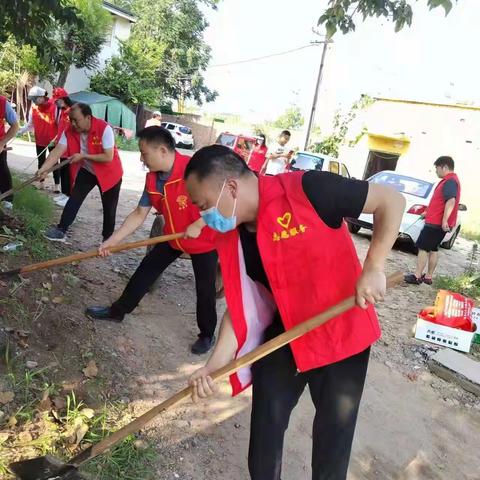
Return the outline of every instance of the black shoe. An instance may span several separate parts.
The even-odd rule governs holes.
[[[124,317],[124,315],[112,311],[111,307],[97,306],[93,306],[86,308],[85,313],[88,317],[95,319],[113,321],[118,323],[122,321]]]
[[[415,285],[419,285],[422,283],[422,279],[418,278],[415,274],[411,273],[404,276],[404,279],[406,283]]]
[[[200,355],[208,352],[213,346],[215,342],[215,335],[211,337],[199,337],[191,347],[191,351],[193,354]]]

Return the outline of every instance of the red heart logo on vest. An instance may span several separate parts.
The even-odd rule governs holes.
[[[284,228],[286,229],[288,228],[291,221],[292,216],[290,212],[286,212],[283,216],[277,218],[277,222]]]

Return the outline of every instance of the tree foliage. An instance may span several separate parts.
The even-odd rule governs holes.
[[[57,25],[66,25],[82,27],[82,20],[78,17],[76,9],[70,0],[2,0],[0,11],[0,42],[5,42],[11,35],[19,42],[30,45],[36,48],[38,53],[47,56],[55,52],[56,44],[53,33]]]
[[[119,95],[127,103],[146,103],[152,105],[157,105],[167,98],[178,100],[180,104],[187,99],[193,99],[199,104],[213,100],[217,94],[206,86],[203,74],[210,60],[210,49],[203,39],[203,33],[208,25],[200,4],[215,8],[218,0],[134,0],[132,7],[137,19],[129,39],[123,42],[120,55],[109,62],[104,71],[99,73],[92,78],[92,87],[106,94]],[[117,77],[125,75],[129,82]]]
[[[395,31],[399,31],[406,25],[410,26],[413,18],[413,12],[412,8],[413,0],[329,0],[328,7],[317,23],[325,26],[329,39],[339,30],[343,33],[347,33],[355,30],[355,26],[354,18],[359,16],[364,20],[369,17],[384,17],[392,21],[395,26]],[[447,16],[456,0],[426,0],[429,8],[443,7]]]
[[[76,24],[57,24],[56,35],[55,33],[56,51],[52,57],[52,61],[56,69],[59,73],[57,84],[61,86],[65,84],[70,67],[73,65],[78,68],[83,68],[92,69],[98,65],[97,57],[102,47],[106,40],[107,33],[112,21],[109,13],[103,8],[101,0],[70,0],[77,10],[77,14],[81,21],[82,26],[80,27]]]
[[[304,119],[301,110],[297,105],[291,105],[283,114],[279,116],[273,124],[273,126],[277,128],[288,129],[298,129],[304,125]]]
[[[339,148],[346,143],[346,138],[350,124],[356,118],[358,111],[367,107],[373,103],[373,99],[363,94],[360,99],[353,104],[345,117],[341,115],[340,111],[337,111],[334,118],[332,133],[311,145],[308,149],[313,152],[338,157]],[[352,146],[359,141],[364,132],[362,131],[361,135],[349,144]]]

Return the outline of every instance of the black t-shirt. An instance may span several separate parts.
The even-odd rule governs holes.
[[[317,171],[307,171],[302,178],[302,184],[304,192],[322,221],[331,228],[339,228],[342,224],[343,218],[348,217],[357,218],[362,212],[368,192],[368,182],[345,178],[333,173]],[[261,283],[271,291],[265,270],[262,263],[256,239],[256,232],[249,232],[243,225],[239,225],[239,232],[248,276],[253,280]]]
[[[442,190],[442,192],[445,202],[452,198],[456,198],[458,194],[458,186],[456,181],[452,179],[448,179],[444,184]]]

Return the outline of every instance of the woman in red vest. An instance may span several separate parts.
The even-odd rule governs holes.
[[[460,199],[461,188],[459,180],[454,171],[454,160],[447,156],[441,156],[434,163],[436,174],[441,180],[436,187],[429,205],[425,214],[425,224],[415,244],[418,249],[416,272],[405,275],[405,281],[410,284],[418,285],[422,283],[432,285],[432,278],[438,262],[438,249],[446,234],[456,226]]]
[[[266,156],[268,149],[266,145],[266,136],[262,134],[257,137],[256,143],[251,152],[248,161],[248,167],[256,173],[260,173],[263,169],[266,162]]]
[[[53,143],[57,134],[57,126],[55,120],[55,114],[56,108],[53,100],[48,98],[46,90],[38,86],[34,86],[29,90],[28,99],[32,101],[28,123],[17,132],[19,136],[29,131],[33,131],[35,136],[36,151],[38,160],[38,169],[42,167],[46,159],[47,154],[47,150],[53,150]],[[57,169],[53,174],[55,186],[54,193],[60,193],[60,173]],[[40,183],[41,188],[44,188],[44,179]]]
[[[198,237],[194,239],[181,239],[156,245],[145,257],[131,278],[119,299],[109,307],[95,306],[87,308],[86,314],[93,318],[121,322],[127,313],[131,313],[150,290],[156,280],[168,266],[184,252],[190,254],[195,278],[197,301],[196,313],[199,330],[198,338],[191,347],[192,354],[203,354],[212,348],[217,320],[215,282],[217,266],[217,255],[214,248],[215,232],[209,228],[202,228],[206,225],[201,218],[198,208],[192,204],[186,191],[183,176],[190,157],[184,156],[175,150],[175,142],[169,131],[156,125],[146,128],[138,133],[142,161],[150,171],[147,175],[145,189],[138,206],[126,219],[121,227],[106,241],[100,247],[100,255],[104,256],[109,254],[109,248],[119,243],[143,224],[152,207],[164,216],[165,220],[164,234],[189,231],[188,235]]]
[[[280,480],[283,440],[291,412],[307,384],[317,412],[313,425],[312,479],[346,479],[352,441],[369,358],[370,346],[380,337],[380,329],[373,305],[385,294],[385,260],[397,236],[405,202],[402,196],[390,188],[362,181],[352,180],[327,172],[309,171],[257,177],[239,156],[226,147],[215,145],[200,150],[194,155],[185,172],[188,191],[207,225],[221,232],[216,243],[221,265],[228,310],[223,319],[217,344],[207,364],[191,376],[194,400],[214,393],[214,387],[209,374],[238,355],[243,355],[259,344],[312,317],[348,296],[356,294],[358,306],[255,363],[253,367],[253,388],[249,464],[250,477],[255,480]],[[375,214],[375,230],[363,270],[343,217],[357,217],[362,211]],[[243,370],[231,378],[234,394],[247,387],[251,381],[250,372]]]
[[[10,140],[14,139],[19,127],[16,115],[10,102],[7,101],[6,97],[0,95],[0,193],[4,193],[12,188],[12,177],[7,162],[7,153],[6,146]],[[4,208],[11,209],[13,206],[13,195],[8,196],[1,202]],[[10,125],[8,131],[6,125]]]
[[[56,107],[56,113],[57,135],[55,141],[57,145],[64,132],[70,125],[69,113],[73,103],[65,89],[61,87],[57,87],[53,89],[53,97]],[[53,199],[58,206],[65,207],[71,192],[70,165],[65,165],[60,169],[61,193]],[[67,157],[65,156],[60,159],[60,161],[64,161]]]
[[[95,186],[99,187],[103,208],[103,224],[102,235],[104,240],[110,237],[115,228],[116,214],[123,173],[122,165],[115,143],[113,129],[107,122],[93,116],[89,105],[78,103],[72,106],[69,114],[70,126],[66,128],[54,150],[50,153],[43,167],[36,173],[41,176],[45,174],[46,170],[57,163],[60,158],[66,157],[71,158],[73,189],[62,213],[59,224],[48,229],[45,235],[47,239],[54,241],[65,241],[67,231],[75,219],[78,212],[86,197]]]

